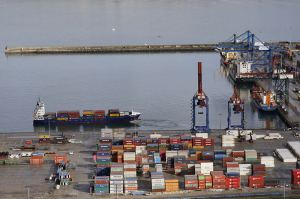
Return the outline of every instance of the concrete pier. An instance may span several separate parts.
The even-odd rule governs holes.
[[[5,55],[38,54],[86,54],[117,53],[145,53],[168,52],[197,52],[195,51],[210,52],[215,50],[216,44],[180,44],[176,45],[129,45],[95,46],[77,46],[55,47],[23,47],[5,48]]]

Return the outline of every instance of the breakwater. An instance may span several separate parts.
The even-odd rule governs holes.
[[[122,45],[100,46],[80,46],[50,47],[16,47],[10,48],[6,47],[4,51],[6,55],[31,54],[87,54],[118,53],[145,53],[168,52],[197,52],[195,51],[210,52],[215,50],[216,44],[185,44],[181,45]]]

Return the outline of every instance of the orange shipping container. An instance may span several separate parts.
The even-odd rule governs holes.
[[[35,158],[30,158],[30,164],[33,165],[39,165],[43,164],[43,157],[41,156],[32,156]]]
[[[166,190],[164,191],[169,192],[174,192],[179,191],[179,181],[176,179],[173,179],[169,180],[165,180],[165,184]]]
[[[67,162],[67,156],[65,155],[56,155],[54,158],[55,165],[56,164],[58,164],[62,162]]]

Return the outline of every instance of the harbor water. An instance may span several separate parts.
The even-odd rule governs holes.
[[[204,89],[210,100],[210,128],[225,128],[227,124],[227,102],[233,91],[233,87],[220,67],[219,57],[217,53],[184,53],[75,55],[5,56],[1,49],[0,60],[0,132],[19,131],[33,131],[32,114],[38,96],[46,103],[46,111],[120,108],[125,111],[133,109],[142,113],[141,121],[138,125],[127,128],[146,129],[188,129],[191,125],[191,99],[197,88],[197,61],[203,62],[203,81]],[[294,26],[297,22],[297,12],[300,7],[298,1],[254,1],[248,2],[236,0],[230,1],[223,0],[203,1],[152,1],[148,0],[138,1],[44,1],[38,2],[30,0],[25,2],[2,0],[0,4],[0,48],[19,46],[98,45],[129,44],[166,44],[213,43],[225,40],[235,33],[241,33],[249,29],[258,35],[262,40],[271,41],[285,40],[290,41],[300,41],[299,35],[295,34],[300,31],[300,26]],[[276,114],[262,114],[251,104],[249,88],[241,88],[240,95],[246,101],[245,116],[246,128],[284,128],[285,126]],[[75,128],[75,130],[84,130],[88,128]]]

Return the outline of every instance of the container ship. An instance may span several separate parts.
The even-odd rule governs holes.
[[[133,121],[138,120],[141,113],[132,111],[120,111],[117,109],[109,109],[106,115],[105,110],[83,110],[81,115],[80,111],[68,111],[48,112],[45,111],[45,104],[39,99],[36,105],[33,116],[33,126],[50,125],[90,125],[88,124],[95,125],[120,124],[127,124]]]
[[[262,89],[262,88],[258,86],[254,86],[251,90],[251,95],[254,103],[257,108],[262,111],[269,112],[276,111],[278,106],[275,99],[275,93],[272,91],[266,91]]]

